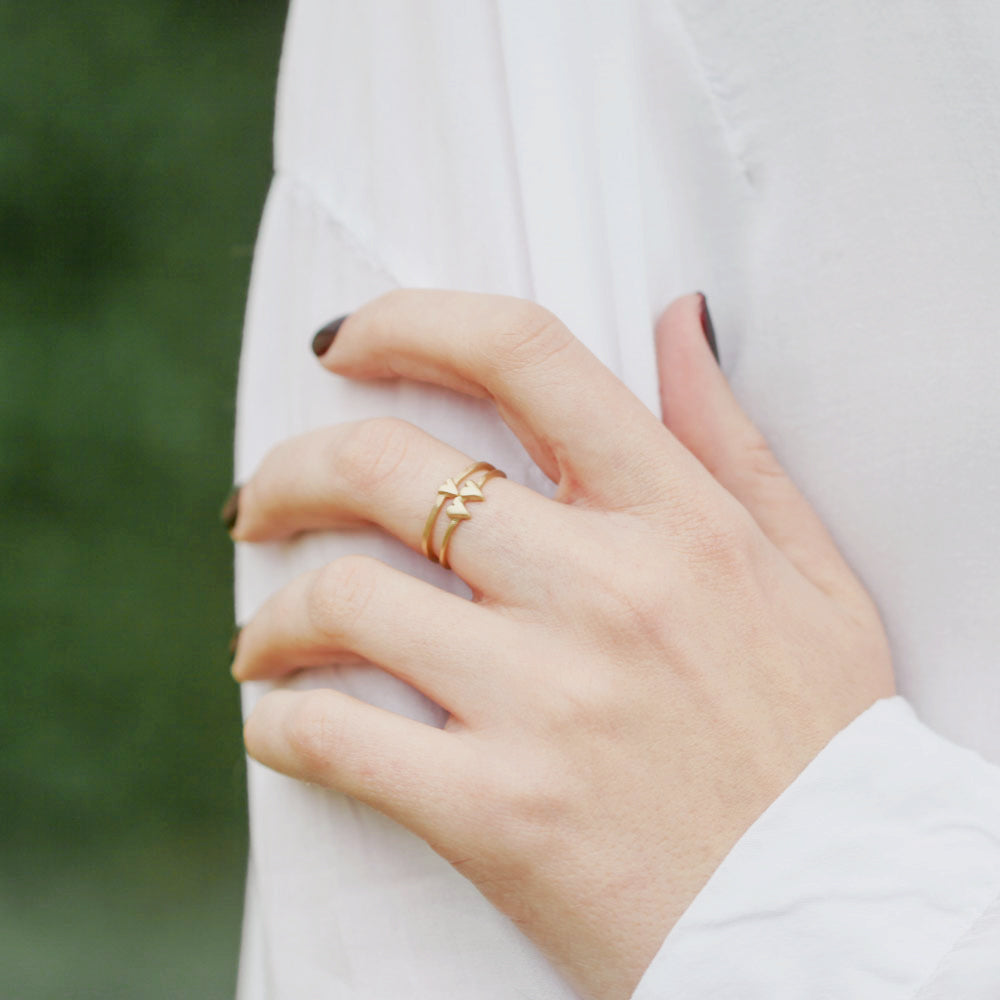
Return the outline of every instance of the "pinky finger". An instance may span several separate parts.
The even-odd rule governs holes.
[[[245,723],[244,738],[248,754],[262,764],[294,778],[328,787],[371,805],[434,845],[453,840],[462,824],[462,807],[474,798],[469,791],[475,787],[469,749],[455,734],[368,704],[331,688],[294,691],[279,689],[262,696]]]

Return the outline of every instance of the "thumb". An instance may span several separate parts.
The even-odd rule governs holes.
[[[737,402],[714,355],[714,333],[703,294],[695,293],[675,300],[658,319],[655,332],[661,406],[664,424],[750,513],[765,534],[807,578],[835,598],[861,589],[813,508],[788,477],[761,434]]]

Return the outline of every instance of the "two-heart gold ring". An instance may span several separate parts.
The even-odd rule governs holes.
[[[486,500],[481,488],[490,478],[507,477],[505,473],[487,462],[476,462],[457,477],[448,479],[438,488],[436,500],[425,522],[421,543],[423,554],[433,562],[437,562],[445,568],[449,568],[448,549],[452,537],[458,525],[471,517],[467,503]],[[446,503],[445,511],[449,519],[438,554],[432,552],[432,540],[438,515]],[[480,471],[486,473],[477,481],[470,478]]]

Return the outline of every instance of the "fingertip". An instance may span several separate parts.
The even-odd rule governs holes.
[[[256,519],[252,495],[251,497],[253,477],[236,490],[234,496],[235,509],[228,529],[231,540],[235,542],[245,542],[257,540],[252,529],[253,523]]]
[[[675,397],[679,393],[688,394],[696,389],[700,392],[718,381],[720,371],[714,330],[705,295],[700,292],[692,292],[673,300],[661,314],[655,328],[656,349],[662,390]]]
[[[272,515],[266,504],[261,503],[261,491],[257,484],[257,472],[249,480],[234,489],[223,510],[222,516],[227,528],[231,540],[238,543],[271,541],[275,531]]]
[[[247,753],[255,760],[268,766],[273,766],[267,758],[274,756],[273,749],[268,755],[268,745],[273,743],[281,729],[282,697],[286,692],[272,690],[261,696],[250,710],[244,721],[242,730],[243,742]]]
[[[254,719],[255,711],[252,711],[245,721],[242,728],[242,738],[245,751],[252,759],[261,763],[259,756],[255,751],[255,724]]]
[[[662,336],[680,327],[689,326],[700,323],[700,315],[704,298],[703,292],[695,291],[678,297],[671,301],[660,314],[655,324],[657,335]]]
[[[337,334],[349,314],[346,314],[335,319],[316,332],[311,341],[311,349],[318,358],[322,358],[332,345]]]
[[[230,672],[234,680],[238,682],[243,679],[240,675],[238,666],[240,638],[242,628],[237,625],[231,638],[229,644],[229,652],[231,657],[230,668]]]
[[[220,513],[220,518],[231,536],[239,515],[239,505],[241,490],[240,485],[234,485],[221,508]]]
[[[703,334],[708,345],[717,363],[719,363],[719,355],[714,328],[706,297],[702,292],[695,293],[699,299],[699,318]]]

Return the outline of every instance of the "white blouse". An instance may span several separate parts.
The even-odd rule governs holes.
[[[844,998],[855,1000],[996,1000],[1000,995],[1000,63],[1000,6],[980,0],[421,0],[294,0],[289,17],[279,82],[274,179],[261,226],[249,294],[239,390],[235,477],[241,482],[278,440],[328,423],[386,414],[401,416],[549,496],[554,490],[489,404],[426,385],[357,383],[322,371],[308,347],[315,329],[393,286],[432,286],[515,294],[547,305],[657,413],[652,319],[673,296],[699,288],[709,296],[724,371],[740,400],[820,514],[880,607],[892,644],[900,696],[880,701],[839,734],[742,838],[664,942],[634,1000]],[[574,994],[516,928],[424,843],[366,806],[249,764],[251,846],[239,1000],[569,1000]],[[267,596],[300,572],[350,552],[366,552],[462,595],[466,584],[375,528],[237,548],[237,618],[244,622]],[[334,686],[423,721],[442,722],[441,709],[377,668],[331,666],[290,683]],[[265,685],[245,684],[246,709]]]

